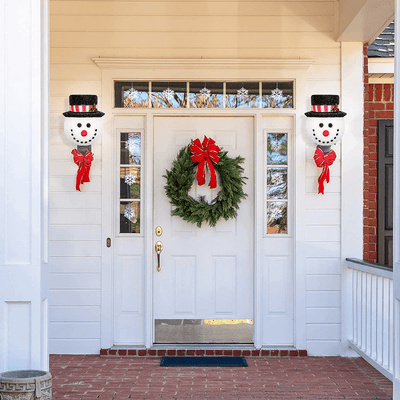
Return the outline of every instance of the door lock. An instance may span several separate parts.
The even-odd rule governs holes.
[[[157,226],[155,230],[156,236],[161,236],[163,232],[163,231],[162,227],[158,226]]]
[[[160,256],[162,251],[163,251],[163,246],[162,242],[159,241],[155,243],[155,250],[157,254],[157,271],[160,272],[161,270]]]

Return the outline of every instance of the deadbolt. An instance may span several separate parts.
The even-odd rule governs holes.
[[[158,226],[157,226],[155,230],[156,236],[161,236],[163,232],[163,231],[162,227]]]

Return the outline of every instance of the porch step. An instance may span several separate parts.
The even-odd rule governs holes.
[[[176,356],[224,356],[247,357],[307,357],[307,350],[287,349],[237,349],[181,349],[183,348],[175,349],[163,349],[157,348],[143,349],[121,348],[115,349],[116,348],[100,349],[100,356],[108,357],[112,356],[125,357],[153,357]]]

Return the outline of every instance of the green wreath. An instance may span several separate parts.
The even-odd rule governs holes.
[[[188,194],[195,178],[195,168],[199,163],[193,163],[191,157],[190,144],[180,150],[172,165],[172,169],[162,176],[167,179],[167,183],[165,187],[166,194],[170,201],[176,208],[172,210],[171,215],[180,217],[185,221],[196,224],[200,228],[203,221],[208,222],[210,226],[215,226],[218,220],[223,217],[226,220],[237,217],[237,211],[242,198],[248,197],[243,190],[243,185],[247,178],[242,176],[244,169],[240,164],[245,160],[242,157],[230,158],[224,150],[219,152],[220,159],[217,164],[213,164],[216,171],[219,173],[221,189],[216,197],[209,204],[202,195],[196,200]]]

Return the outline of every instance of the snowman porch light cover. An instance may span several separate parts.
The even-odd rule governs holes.
[[[314,160],[317,166],[323,169],[318,179],[318,194],[324,194],[324,180],[328,183],[330,179],[329,166],[332,165],[336,158],[336,153],[330,148],[340,140],[344,133],[344,121],[343,117],[347,114],[339,110],[338,106],[339,102],[339,95],[323,95],[319,94],[311,96],[312,111],[306,112],[307,119],[306,126],[307,133],[317,146],[314,155]]]
[[[76,181],[76,190],[80,191],[80,185],[85,182],[89,182],[89,175],[91,164],[93,160],[93,154],[91,151],[91,145],[95,143],[100,137],[103,129],[103,122],[102,118],[105,114],[97,109],[97,103],[98,99],[96,95],[80,94],[74,94],[69,96],[70,111],[62,113],[66,117],[64,123],[64,133],[70,142],[78,147],[72,150],[73,160],[78,166]]]

